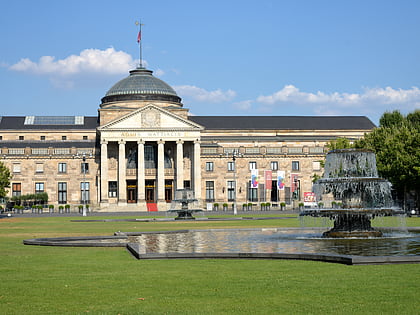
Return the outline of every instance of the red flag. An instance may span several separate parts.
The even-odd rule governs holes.
[[[141,39],[141,31],[139,31],[138,34],[137,38],[137,42],[140,43]]]

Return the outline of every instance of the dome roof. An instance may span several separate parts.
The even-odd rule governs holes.
[[[142,68],[138,68],[130,71],[130,75],[116,83],[106,94],[102,99],[102,104],[110,102],[136,100],[154,100],[167,101],[179,103],[181,102],[181,98],[176,93],[168,84],[152,75],[153,71]]]

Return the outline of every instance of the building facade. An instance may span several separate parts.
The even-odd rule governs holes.
[[[357,116],[191,116],[176,93],[168,84],[153,76],[152,71],[138,67],[111,88],[102,99],[97,117],[75,116],[3,116],[0,121],[0,137],[1,161],[11,170],[12,176],[9,197],[44,192],[48,194],[49,204],[68,204],[76,207],[81,204],[88,204],[97,211],[135,211],[168,210],[177,189],[189,189],[193,190],[203,209],[213,210],[216,204],[221,210],[223,204],[234,205],[269,203],[275,206],[283,202],[291,207],[298,202],[308,201],[304,198],[311,192],[313,176],[322,174],[321,162],[325,157],[327,141],[340,137],[356,140],[376,127],[367,117]]]

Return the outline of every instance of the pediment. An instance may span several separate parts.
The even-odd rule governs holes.
[[[107,131],[116,130],[200,130],[204,129],[201,125],[174,114],[153,104],[151,104],[126,115],[118,118],[98,128],[98,130]]]

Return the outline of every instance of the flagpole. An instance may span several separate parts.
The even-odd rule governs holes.
[[[137,25],[139,25],[139,30],[137,38],[137,41],[139,45],[139,68],[143,68],[142,57],[142,42],[141,38],[142,34],[142,26],[143,24],[141,22],[137,21],[134,23]]]

